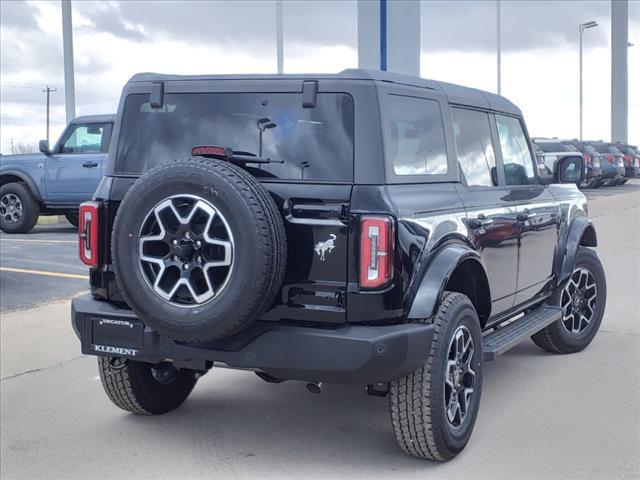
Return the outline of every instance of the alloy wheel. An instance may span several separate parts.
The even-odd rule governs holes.
[[[183,307],[193,307],[200,306],[212,300],[225,288],[233,269],[234,247],[233,236],[226,219],[217,208],[208,201],[195,195],[176,195],[167,198],[158,203],[147,215],[140,230],[138,243],[140,268],[147,283],[159,297],[173,305]]]
[[[448,422],[454,427],[460,427],[468,414],[472,403],[474,392],[475,372],[472,367],[475,350],[473,339],[469,330],[466,326],[461,325],[456,329],[449,345],[445,377],[445,408]]]
[[[562,322],[567,331],[572,334],[579,334],[586,328],[594,317],[596,304],[597,292],[597,288],[594,275],[586,268],[580,267],[574,270],[561,295],[561,306],[563,310],[563,318]]]
[[[21,200],[16,194],[8,193],[0,198],[0,217],[9,223],[15,223],[19,222],[23,214],[23,205]]]

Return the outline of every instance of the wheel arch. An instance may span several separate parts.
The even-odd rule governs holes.
[[[574,268],[578,248],[582,246],[593,247],[597,247],[597,236],[595,227],[592,221],[586,217],[581,216],[574,219],[569,228],[564,250],[565,254],[562,263],[560,271],[558,273],[558,285],[568,279]]]
[[[428,264],[420,281],[410,304],[408,319],[428,318],[434,315],[443,295],[446,290],[462,293],[469,297],[477,312],[482,326],[486,324],[491,312],[491,302],[490,287],[485,267],[479,254],[468,246],[461,243],[448,243],[438,250]]]
[[[13,183],[13,182],[25,184],[29,189],[36,199],[40,202],[42,201],[42,197],[37,187],[31,178],[24,174],[17,171],[10,170],[0,173],[0,187],[8,183]]]

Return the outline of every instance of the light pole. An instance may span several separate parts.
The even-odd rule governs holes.
[[[497,42],[497,94],[501,96],[501,48],[502,50],[501,43],[501,0],[496,0],[496,24],[497,32],[496,30]]]
[[[580,140],[584,139],[583,138],[583,80],[582,76],[583,66],[583,31],[590,28],[597,27],[598,23],[595,21],[590,21],[579,25],[579,106]]]

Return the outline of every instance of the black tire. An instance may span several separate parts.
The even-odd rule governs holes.
[[[589,180],[585,185],[582,186],[583,189],[591,189],[598,188],[599,184],[599,182],[597,178]]]
[[[76,210],[72,212],[66,212],[65,217],[70,224],[77,228],[79,224],[79,214]]]
[[[9,220],[12,218],[7,205],[4,206],[0,205],[0,229],[7,233],[27,233],[34,227],[37,222],[40,211],[39,203],[26,185],[22,183],[14,182],[16,183],[8,183],[0,187],[0,201],[14,197],[18,199],[21,209],[21,215],[15,220]]]
[[[439,461],[446,461],[453,458],[464,449],[471,435],[478,413],[482,389],[482,342],[480,325],[477,314],[470,300],[463,294],[452,292],[445,292],[436,315],[433,319],[434,331],[427,359],[419,369],[405,377],[390,383],[390,408],[392,425],[399,445],[408,454],[416,457]],[[465,417],[458,426],[452,425],[448,419],[445,407],[446,390],[445,383],[450,342],[460,326],[466,327],[473,341],[474,351],[471,361],[475,371],[471,401]]]
[[[194,342],[204,342],[229,336],[249,326],[270,306],[282,283],[286,264],[286,237],[282,219],[273,199],[257,180],[247,172],[227,162],[196,157],[192,157],[163,164],[149,171],[130,188],[119,208],[114,225],[113,255],[116,279],[129,306],[151,327],[175,340]],[[138,238],[146,215],[162,200],[173,195],[195,195],[214,205],[226,220],[233,235],[234,251],[242,252],[233,259],[233,269],[221,291],[208,302],[193,308],[174,305],[157,295],[139,267]]]
[[[98,357],[98,363],[101,382],[108,397],[114,404],[123,410],[142,415],[158,415],[174,410],[184,402],[194,388],[197,380],[195,372],[183,369],[179,370],[168,364],[155,365],[112,357]]]
[[[584,268],[591,272],[594,278],[597,291],[595,299],[595,305],[593,311],[593,316],[584,329],[576,333],[571,333],[565,325],[564,320],[559,320],[532,336],[532,340],[541,348],[549,352],[565,354],[579,352],[588,346],[595,336],[601,324],[606,304],[606,277],[600,261],[595,251],[586,247],[579,247],[576,258],[574,272],[580,268]],[[551,299],[551,304],[560,305],[564,286],[558,288]]]

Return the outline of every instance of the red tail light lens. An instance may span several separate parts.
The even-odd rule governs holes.
[[[79,255],[82,262],[89,266],[97,267],[99,263],[98,254],[99,254],[98,245],[99,204],[95,202],[85,202],[80,205],[79,212]]]
[[[587,164],[592,165],[592,157],[590,155],[586,154],[585,153],[584,157]]]
[[[392,279],[393,271],[394,231],[392,218],[380,216],[366,216],[361,219],[360,240],[360,286],[363,288],[378,288],[386,284]]]
[[[609,162],[614,162],[615,158],[613,155],[607,155],[606,157]]]

